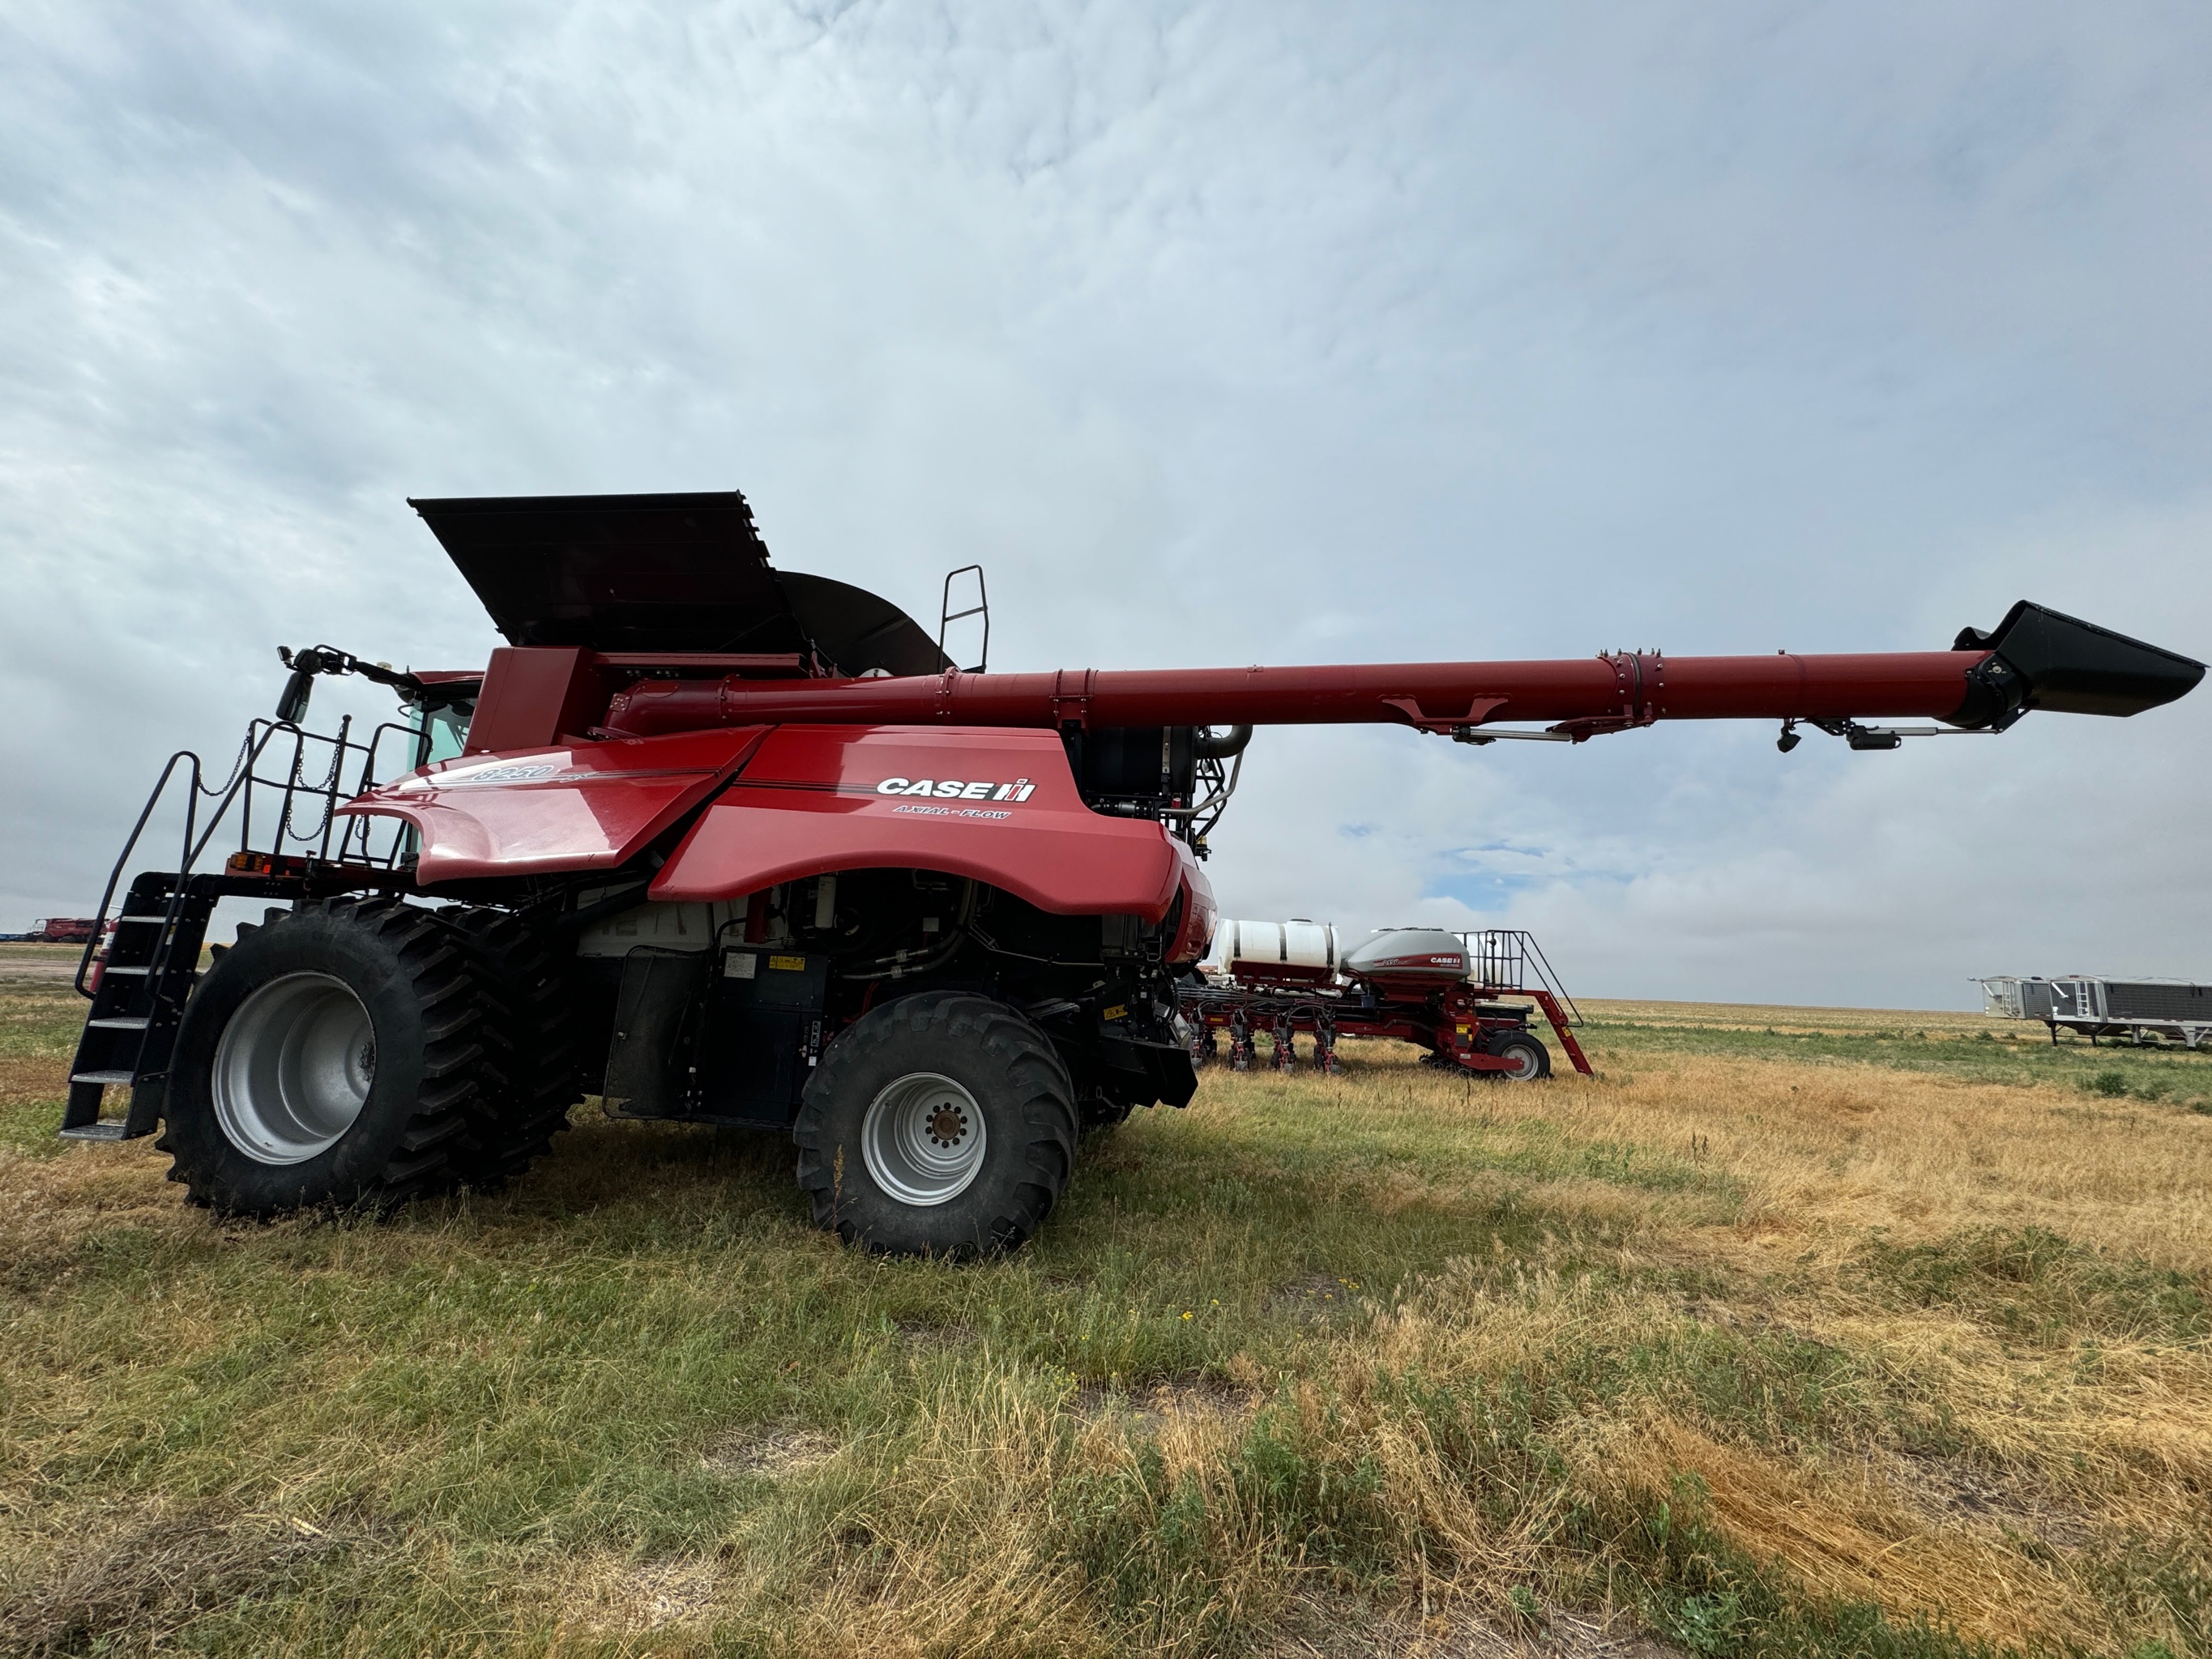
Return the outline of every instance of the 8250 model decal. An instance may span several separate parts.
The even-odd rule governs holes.
[[[875,785],[875,793],[884,796],[928,797],[935,799],[1023,802],[1028,799],[1036,787],[1024,777],[1011,782],[916,780],[892,776]]]

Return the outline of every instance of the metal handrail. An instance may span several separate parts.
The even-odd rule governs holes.
[[[1540,976],[1546,988],[1567,1012],[1571,1024],[1580,1025],[1585,1022],[1572,998],[1565,990],[1533,935],[1524,931],[1522,935],[1527,951],[1533,958]]]
[[[103,939],[117,889],[149,823],[182,769],[185,783],[177,880],[165,908],[162,938],[154,965],[161,968],[185,894],[186,881],[234,809],[239,809],[239,852],[263,850],[281,857],[289,845],[310,849],[317,861],[331,862],[331,836],[338,835],[337,861],[386,869],[395,867],[406,838],[404,830],[395,824],[392,848],[380,858],[370,840],[374,826],[365,817],[338,829],[337,810],[341,793],[351,799],[374,787],[377,758],[386,733],[398,733],[415,741],[406,763],[411,769],[425,739],[424,729],[398,722],[380,723],[366,744],[352,738],[352,717],[345,716],[336,736],[306,732],[290,721],[252,720],[228,775],[220,786],[206,786],[202,760],[194,750],[177,750],[166,763],[111,871],[72,984],[80,995],[91,996],[85,981]],[[254,848],[254,792],[257,786],[279,795],[271,847]],[[263,775],[263,759],[288,733],[291,740],[289,763],[282,776]],[[329,744],[330,762],[319,779],[305,776],[310,744]],[[303,829],[297,818],[306,795],[322,804],[318,821]],[[344,787],[349,757],[360,757],[360,769],[353,788]],[[216,803],[207,810],[203,828],[203,802]]]
[[[1571,1024],[1584,1024],[1584,1019],[1528,930],[1513,929],[1464,930],[1457,934],[1468,951],[1471,967],[1477,977],[1504,988],[1523,990],[1528,972],[1533,969],[1543,989],[1563,1006]]]
[[[950,662],[945,649],[951,622],[981,615],[983,633],[982,649],[976,672],[988,670],[990,629],[989,609],[983,567],[977,562],[950,571],[945,577],[941,598],[940,623],[937,642],[939,657]],[[978,577],[978,604],[957,612],[951,610],[951,589],[955,578],[972,571]]]

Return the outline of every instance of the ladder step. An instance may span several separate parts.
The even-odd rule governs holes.
[[[100,1142],[119,1141],[129,1137],[126,1124],[120,1121],[108,1121],[60,1129],[58,1133],[60,1139]]]
[[[149,1019],[146,1017],[112,1017],[89,1019],[87,1023],[88,1027],[94,1029],[134,1030],[144,1030],[149,1026]]]
[[[113,919],[118,925],[134,924],[161,925],[168,919],[161,914],[140,915],[122,915]]]
[[[150,965],[108,964],[104,969],[104,975],[110,976],[122,975],[142,975],[150,973],[152,969]]]
[[[72,1073],[69,1080],[73,1084],[112,1085],[126,1085],[133,1083],[134,1073],[127,1069],[94,1071]]]

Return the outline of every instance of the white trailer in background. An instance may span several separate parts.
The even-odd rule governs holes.
[[[1979,979],[1984,992],[1986,1013],[1992,1018],[2041,1021],[2050,1029],[2054,1043],[2062,1027],[2088,1037],[2093,1043],[2101,1037],[2127,1038],[2140,1047],[2147,1038],[2178,1042],[2193,1050],[2212,1035],[2212,987],[2170,979],[2125,979],[2078,975],[2053,978],[1999,976]]]

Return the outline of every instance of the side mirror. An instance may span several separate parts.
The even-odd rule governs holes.
[[[279,647],[277,653],[281,663],[292,671],[278,702],[275,717],[278,722],[296,725],[307,715],[315,677],[337,666],[328,652],[316,648],[304,649],[295,653],[287,647]]]
[[[327,645],[293,651],[287,647],[278,647],[278,659],[292,672],[277,704],[275,718],[278,722],[297,725],[307,712],[315,676],[322,674],[359,675],[374,684],[399,689],[405,696],[416,697],[423,691],[422,682],[410,673],[392,671],[386,665],[367,663]]]
[[[278,722],[296,725],[304,720],[308,708],[315,677],[313,670],[296,666],[290,674],[276,706],[275,717]]]

